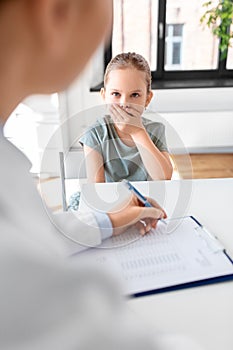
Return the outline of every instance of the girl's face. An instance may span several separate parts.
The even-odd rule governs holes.
[[[124,106],[135,104],[145,107],[148,105],[153,95],[151,91],[148,94],[147,87],[145,76],[146,73],[138,70],[134,68],[128,68],[124,69],[119,69],[110,71],[107,80],[106,84],[105,89],[101,89],[101,94],[106,104],[118,103]]]

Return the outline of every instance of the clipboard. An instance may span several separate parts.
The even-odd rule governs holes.
[[[157,228],[150,233],[142,237],[134,229],[119,236],[110,238],[105,241],[97,248],[93,248],[83,253],[84,257],[103,267],[107,267],[121,279],[123,288],[123,294],[130,297],[139,297],[159,293],[177,290],[233,280],[233,260],[228,254],[225,248],[217,238],[213,235],[193,216],[187,216],[182,218],[170,219],[166,219],[167,225],[159,222]]]
[[[213,236],[195,217],[191,216],[188,217],[196,222],[200,230],[202,230],[202,231],[204,235],[206,234],[211,238],[212,242],[211,247],[212,245],[213,253],[222,252],[226,257],[232,265],[232,273],[220,276],[213,277],[189,282],[180,284],[175,284],[172,286],[165,287],[163,288],[159,288],[154,290],[150,290],[139,293],[133,294],[130,296],[134,297],[138,297],[161,293],[166,292],[170,292],[184,289],[197,287],[218,283],[225,282],[233,280],[233,260],[229,255],[226,250],[226,249],[221,243],[216,236]]]

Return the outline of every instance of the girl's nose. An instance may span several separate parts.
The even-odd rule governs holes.
[[[121,96],[120,103],[121,106],[123,107],[127,107],[129,104],[127,100],[126,96]]]

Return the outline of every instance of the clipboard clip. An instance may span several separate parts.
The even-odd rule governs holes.
[[[220,242],[217,237],[213,236],[206,228],[201,225],[200,225],[195,228],[195,229],[200,237],[204,240],[213,253],[216,253],[225,251],[225,249],[223,245]]]

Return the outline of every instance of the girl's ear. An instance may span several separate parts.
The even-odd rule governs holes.
[[[105,88],[101,88],[100,93],[101,96],[104,101],[105,99]]]
[[[151,100],[153,96],[153,92],[151,90],[147,95],[146,103],[145,107],[147,107],[151,101]]]

